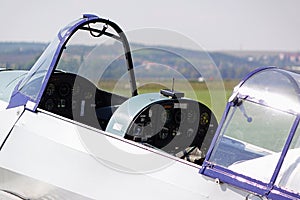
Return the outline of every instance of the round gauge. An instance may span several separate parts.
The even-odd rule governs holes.
[[[68,84],[67,83],[63,83],[63,85],[62,83],[59,89],[59,94],[62,96],[67,96],[70,92],[70,88]]]
[[[133,134],[132,132],[133,136],[141,136],[143,129],[143,127],[141,125],[137,124],[135,124],[133,130]]]
[[[201,114],[200,117],[200,124],[203,125],[207,125],[209,122],[210,118],[208,113],[206,112],[205,112]]]
[[[52,96],[54,94],[55,90],[55,85],[51,83],[50,83],[47,88],[46,90],[46,94],[49,96]]]
[[[160,131],[158,135],[161,140],[163,140],[167,138],[169,134],[168,131],[168,129],[162,129],[161,132]]]
[[[53,109],[55,106],[54,100],[52,99],[48,99],[45,103],[45,109],[49,111],[53,110]]]

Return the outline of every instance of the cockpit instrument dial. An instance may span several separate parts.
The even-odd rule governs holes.
[[[48,87],[47,88],[46,93],[48,96],[52,96],[54,94],[55,90],[55,85],[51,83],[50,83]]]
[[[55,108],[55,103],[53,99],[48,99],[45,103],[45,108],[49,111],[53,110],[54,106]]]
[[[208,113],[206,112],[205,112],[201,114],[200,117],[200,124],[203,125],[207,125],[209,122],[210,118]]]
[[[59,90],[59,94],[62,96],[67,96],[70,92],[70,87],[67,83],[64,83],[60,86]]]
[[[169,135],[169,130],[167,128],[163,128],[161,131],[161,133],[160,131],[158,135],[161,140],[165,140]]]

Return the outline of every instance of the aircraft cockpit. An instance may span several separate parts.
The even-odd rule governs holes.
[[[26,104],[27,109],[50,113],[57,117],[63,117],[92,127],[163,151],[178,157],[198,164],[202,163],[218,125],[217,119],[212,110],[197,99],[201,99],[194,86],[201,85],[208,88],[206,82],[198,83],[197,79],[202,76],[212,77],[213,72],[206,74],[206,68],[201,69],[202,65],[208,66],[214,64],[206,53],[200,53],[201,61],[196,64],[188,61],[176,52],[160,47],[146,47],[133,44],[133,50],[130,49],[129,44],[122,30],[113,22],[90,15],[84,16],[61,30],[20,84],[9,105],[13,107],[16,102]],[[163,55],[167,58],[176,59],[183,67],[179,69],[176,65],[172,66],[157,60],[156,55]],[[131,58],[135,58],[135,65]],[[208,93],[207,97],[213,95]]]
[[[12,166],[18,174],[24,176],[11,176],[8,183],[14,186],[14,181],[24,180],[30,173],[37,180],[49,181],[49,170],[53,176],[52,186],[64,185],[67,191],[75,183],[72,191],[77,192],[78,188],[88,189],[82,194],[90,194],[92,188],[100,188],[90,178],[108,188],[114,188],[121,177],[128,177],[119,183],[124,192],[128,192],[128,187],[122,187],[129,183],[139,185],[135,199],[144,193],[144,185],[161,189],[159,183],[168,189],[172,186],[176,186],[165,195],[186,194],[202,199],[221,197],[233,199],[299,199],[300,183],[300,134],[299,130],[300,114],[300,74],[273,67],[264,67],[254,70],[237,85],[228,101],[222,118],[214,114],[216,106],[220,107],[225,99],[224,85],[210,57],[203,51],[197,52],[197,58],[189,59],[184,50],[159,46],[146,46],[139,44],[131,44],[131,49],[124,33],[119,26],[108,20],[92,15],[85,15],[61,30],[29,71],[13,72],[1,72],[1,82],[9,82],[0,86],[1,113],[2,118],[8,118],[1,130],[5,134],[0,137],[3,167]],[[81,173],[88,177],[87,187],[83,188],[80,181],[84,179]],[[65,182],[60,182],[66,174],[70,175]],[[114,177],[109,183],[103,177]],[[80,182],[73,181],[74,173]],[[110,196],[112,190],[107,190],[105,195]],[[102,190],[97,197],[103,197]],[[167,58],[175,62],[165,62]],[[21,182],[22,187],[29,182]],[[205,87],[206,94],[200,89]],[[81,166],[75,166],[80,162]]]

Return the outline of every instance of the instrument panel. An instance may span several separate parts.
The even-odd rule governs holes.
[[[171,154],[184,156],[185,155],[179,153],[186,151],[189,147],[198,148],[202,157],[206,154],[218,125],[216,118],[210,109],[204,105],[196,101],[189,99],[166,99],[146,106],[140,113],[135,116],[133,121],[130,124],[125,136],[125,138],[138,142],[145,143],[160,149]]]
[[[76,76],[72,74],[66,73],[56,73],[52,75],[46,88],[40,104],[40,108],[68,118],[73,120],[77,112],[78,104],[81,104],[81,102],[92,105],[93,102],[93,107],[96,107],[95,102],[95,96],[96,90],[95,86],[88,81],[82,78],[83,77]],[[86,110],[82,110],[82,115],[86,115]]]
[[[196,148],[199,156],[191,162],[196,162],[200,157],[204,158],[212,140],[218,125],[216,118],[210,109],[200,102],[191,99],[183,98],[169,98],[157,93],[143,94],[130,98],[120,96],[98,89],[93,83],[82,77],[74,74],[58,72],[52,75],[46,88],[39,105],[40,108],[53,113],[106,131],[134,141],[160,149],[175,156],[183,158],[189,157]]]
[[[102,113],[98,115],[98,109],[105,107],[109,107],[113,105],[118,105],[123,103],[128,98],[120,96],[98,89],[93,83],[86,79],[80,76],[71,73],[55,72],[51,77],[40,102],[39,107],[40,108],[58,115],[93,126],[94,127],[104,130],[110,117],[101,120],[101,116],[106,115]],[[112,114],[110,111],[110,116]]]

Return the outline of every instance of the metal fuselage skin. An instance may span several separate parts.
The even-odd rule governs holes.
[[[5,110],[6,103],[1,101],[1,120],[5,116],[13,122],[9,126],[1,126],[1,136],[8,136],[0,152],[0,188],[30,199],[43,199],[47,197],[55,199],[95,199],[108,198],[112,199],[123,198],[138,199],[142,198],[147,199],[217,199],[221,198],[230,199],[243,199],[247,194],[225,184],[221,184],[198,173],[200,166],[173,157],[166,154],[126,140],[120,137],[94,129],[43,111],[33,112],[27,110],[23,111],[23,107]],[[94,141],[103,147],[100,152],[93,151],[85,146],[90,141]],[[130,156],[115,153],[117,148],[128,149]],[[151,169],[147,166],[156,161],[155,168]],[[152,159],[146,161],[141,159],[141,155]]]

